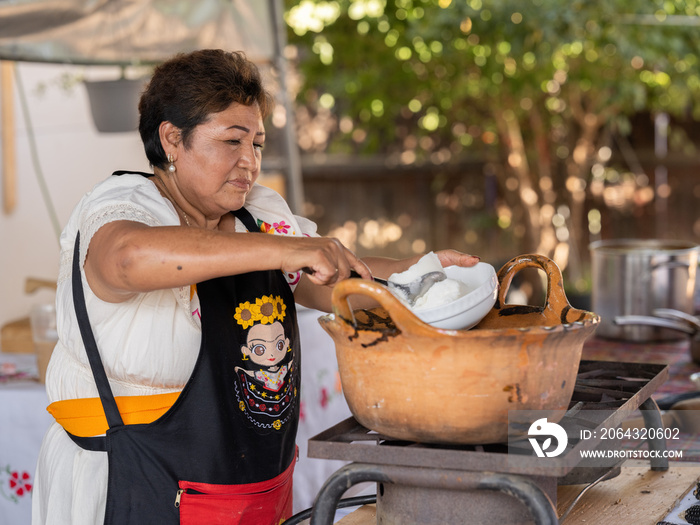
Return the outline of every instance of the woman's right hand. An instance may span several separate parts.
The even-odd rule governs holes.
[[[337,239],[328,237],[306,237],[302,239],[294,238],[295,246],[287,256],[283,259],[282,270],[291,273],[302,271],[307,274],[310,281],[317,285],[332,285],[341,280],[348,278],[353,269],[363,278],[372,280],[372,275],[367,265],[358,258]]]

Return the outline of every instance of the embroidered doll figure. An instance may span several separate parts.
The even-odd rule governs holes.
[[[277,321],[271,324],[255,324],[248,330],[247,339],[247,344],[241,347],[242,354],[261,368],[254,370],[247,370],[237,367],[237,371],[242,371],[264,384],[266,389],[276,392],[283,386],[288,370],[288,364],[280,364],[285,358],[290,350],[290,340],[285,336],[283,324]]]

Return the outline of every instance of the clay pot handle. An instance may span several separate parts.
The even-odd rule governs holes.
[[[334,314],[355,326],[356,321],[348,300],[348,296],[356,294],[370,297],[377,301],[390,315],[397,328],[403,332],[415,333],[422,330],[427,330],[431,332],[437,329],[423,322],[416,316],[397,298],[384,286],[372,281],[355,278],[343,280],[335,285],[332,292],[332,305]]]
[[[497,275],[500,284],[497,302],[494,306],[494,310],[500,311],[502,317],[503,311],[508,308],[505,298],[513,278],[518,272],[525,268],[531,267],[542,269],[547,277],[547,287],[544,307],[541,314],[548,326],[567,322],[567,314],[572,307],[569,303],[564,290],[562,273],[557,264],[545,256],[534,254],[526,254],[515,257],[502,266]],[[516,305],[509,308],[518,308]]]

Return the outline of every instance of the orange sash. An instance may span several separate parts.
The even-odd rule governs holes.
[[[58,401],[48,406],[47,410],[65,430],[74,435],[82,437],[88,437],[104,434],[109,429],[100,398],[83,398]],[[154,421],[167,412],[179,396],[180,392],[162,394],[137,396],[117,396],[115,399],[124,424],[146,424]]]

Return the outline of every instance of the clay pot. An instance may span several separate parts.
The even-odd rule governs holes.
[[[566,410],[572,395],[584,341],[593,333],[600,319],[597,315],[570,307],[565,295],[560,270],[553,261],[539,255],[522,255],[505,264],[499,272],[499,295],[494,307],[476,327],[470,330],[451,330],[436,328],[421,321],[383,286],[367,280],[348,279],[335,286],[332,297],[334,314],[321,317],[318,321],[334,340],[343,391],[351,412],[360,424],[391,438],[428,443],[478,444],[506,442],[508,435],[508,410]],[[549,277],[545,307],[507,305],[504,300],[514,274],[526,267],[542,268]],[[371,310],[352,310],[347,298],[355,294],[373,297],[382,306]]]

